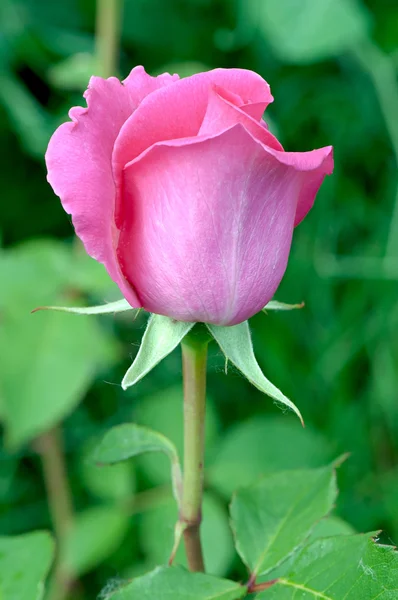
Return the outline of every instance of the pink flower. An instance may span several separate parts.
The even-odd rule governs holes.
[[[308,213],[325,175],[333,171],[332,147],[306,152],[286,152],[261,119],[266,106],[273,101],[268,84],[254,72],[238,69],[217,69],[180,80],[177,75],[148,76],[142,67],[136,67],[122,83],[117,79],[92,77],[85,95],[88,108],[75,107],[70,110],[71,121],[61,125],[51,138],[46,156],[49,181],[67,213],[71,214],[77,235],[81,238],[89,255],[102,263],[131,305],[184,321],[199,321],[222,325],[233,325],[245,320],[257,312],[271,299],[285,272],[290,249],[293,229]]]

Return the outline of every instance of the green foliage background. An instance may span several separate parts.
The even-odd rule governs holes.
[[[208,446],[204,538],[208,564],[213,573],[244,578],[244,569],[234,556],[226,509],[232,490],[276,469],[320,466],[344,451],[351,455],[338,474],[340,493],[336,514],[359,532],[383,528],[385,542],[398,542],[398,338],[397,334],[398,224],[397,164],[398,160],[398,4],[390,0],[125,0],[119,73],[124,77],[134,65],[143,64],[152,75],[167,70],[185,75],[216,66],[255,69],[270,83],[275,100],[265,116],[287,150],[308,150],[333,143],[335,150],[335,174],[324,183],[312,212],[296,231],[290,263],[276,298],[286,302],[306,301],[304,310],[263,315],[251,319],[256,354],[265,374],[301,408],[307,426],[304,432],[295,416],[283,414],[231,368],[226,378],[222,357],[213,346],[209,370]],[[92,447],[109,426],[133,420],[169,435],[181,451],[180,357],[177,351],[136,387],[124,393],[119,384],[134,355],[145,324],[144,314],[132,321],[128,313],[100,318],[44,313],[31,316],[29,310],[41,304],[104,302],[120,297],[99,266],[86,257],[74,239],[71,224],[46,181],[43,155],[50,135],[73,104],[83,104],[81,95],[95,66],[94,54],[95,1],[91,0],[2,0],[0,7],[0,115],[2,200],[0,206],[0,410],[5,428],[0,467],[0,535],[19,534],[51,526],[35,438],[61,420],[70,480],[79,529],[66,551],[66,559],[83,578],[75,596],[92,598],[102,589],[167,559],[175,514],[171,498],[167,458],[150,454],[132,463],[98,469],[90,458]]]

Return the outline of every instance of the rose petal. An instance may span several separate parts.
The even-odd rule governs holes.
[[[115,140],[123,124],[144,97],[152,91],[175,81],[175,77],[165,74],[156,79],[147,75],[142,67],[135,67],[123,84],[116,78],[103,79],[98,77],[91,77],[88,90],[84,94],[88,107],[73,107],[69,114],[72,121],[65,123],[58,128],[50,140],[46,155],[49,181],[67,213],[71,214],[76,233],[82,240],[89,255],[105,265],[111,277],[119,286],[126,299],[135,307],[139,307],[140,303],[135,293],[124,279],[116,260],[115,249],[117,235],[113,223],[115,191],[111,165],[112,152]]]
[[[316,195],[326,175],[330,175],[333,171],[334,164],[333,157],[333,146],[328,146],[323,148],[305,152],[278,152],[269,147],[269,152],[273,154],[280,162],[289,167],[293,167],[298,171],[304,172],[305,174],[298,199],[294,226],[296,227],[305,217],[313,206]]]
[[[122,81],[123,85],[129,92],[130,97],[134,105],[134,111],[146,96],[155,91],[178,81],[180,76],[177,74],[170,75],[169,73],[164,73],[155,77],[148,75],[143,66],[134,67],[127,78]]]
[[[298,201],[295,220],[295,227],[303,220],[313,206],[317,193],[324,179],[325,175],[330,175],[333,171],[333,148],[330,146],[322,149],[313,151],[318,153],[317,156],[320,160],[320,163],[318,167],[313,169],[307,176],[302,188]],[[321,150],[323,151],[324,162],[323,163]]]
[[[181,320],[207,322],[222,325],[232,325],[245,320],[260,310],[271,299],[285,271],[290,248],[298,198],[312,174],[311,169],[322,170],[328,162],[328,155],[321,151],[299,155],[296,166],[291,152],[285,161],[279,159],[286,154],[264,147],[239,124],[218,136],[203,140],[199,138],[158,143],[126,167],[124,174],[124,226],[119,239],[118,255],[125,276],[138,291],[145,309]]]
[[[279,142],[262,123],[254,119],[237,106],[230,102],[224,90],[218,86],[214,86],[210,91],[207,109],[199,131],[199,135],[205,135],[221,133],[235,124],[240,123],[257,139],[266,145],[276,150],[283,151],[283,148]]]
[[[114,177],[118,192],[118,196],[122,196],[122,171],[125,165],[151,146],[159,141],[183,138],[197,135],[206,112],[210,88],[214,85],[219,85],[245,106],[255,105],[259,120],[267,105],[273,100],[267,83],[257,74],[251,71],[239,69],[216,69],[212,71],[197,74],[179,81],[155,92],[146,98],[139,107],[123,126],[116,141],[113,156],[113,165]],[[122,218],[119,212],[119,204],[117,200],[116,213],[116,221],[118,228],[121,224]]]
[[[240,106],[241,110],[256,120],[262,119],[261,118],[264,112],[262,103],[254,103],[252,104],[246,104]]]

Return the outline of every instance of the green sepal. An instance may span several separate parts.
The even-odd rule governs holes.
[[[147,452],[161,452],[167,455],[170,460],[174,496],[179,506],[180,502],[182,485],[182,477],[179,459],[176,447],[168,438],[161,434],[150,429],[131,423],[115,426],[107,432],[96,449],[94,457],[95,462],[100,465],[108,465],[118,463]]]
[[[248,322],[246,321],[237,325],[224,327],[210,324],[207,325],[209,330],[225,355],[227,359],[231,361],[253,385],[261,391],[294,411],[300,419],[303,425],[303,419],[299,410],[292,401],[287,398],[283,393],[266,378],[257,362],[254,354],[250,331]]]
[[[175,349],[189,331],[194,327],[195,323],[181,322],[161,315],[153,314],[149,318],[147,327],[143,336],[139,350],[133,363],[124,376],[121,387],[125,390],[129,387],[135,384],[146,375],[162,360]]]
[[[133,310],[137,311],[141,309],[134,309],[123,297],[123,299],[101,305],[88,307],[76,307],[54,306],[40,306],[33,310],[32,313],[42,310],[49,310],[85,315],[96,315],[123,312]]]
[[[279,311],[288,311],[296,309],[300,309],[304,307],[305,306],[304,302],[299,303],[295,304],[289,304],[280,302],[275,300],[271,300],[262,310],[263,312],[267,312],[268,310]]]

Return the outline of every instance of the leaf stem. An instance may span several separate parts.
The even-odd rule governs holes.
[[[250,579],[249,581],[248,586],[248,593],[251,593],[250,594],[259,592],[267,590],[278,582],[278,579],[274,579],[266,582],[256,584],[254,580],[252,583]]]
[[[34,445],[41,458],[44,480],[47,494],[49,509],[58,546],[58,554],[51,595],[52,600],[63,600],[67,595],[69,590],[75,579],[72,573],[66,572],[62,563],[62,549],[73,522],[73,512],[71,494],[68,481],[61,434],[57,427],[37,437]]]
[[[105,78],[112,76],[117,74],[117,68],[119,48],[120,30],[123,0],[97,0],[96,29],[96,50],[100,75]]]
[[[204,572],[204,563],[200,535],[200,527],[202,516],[202,507],[203,485],[205,416],[207,347],[210,339],[207,333],[200,330],[195,329],[184,338],[181,344],[182,348],[184,392],[184,461],[183,492],[180,519],[185,525],[184,534],[184,542],[188,563],[190,570]]]

